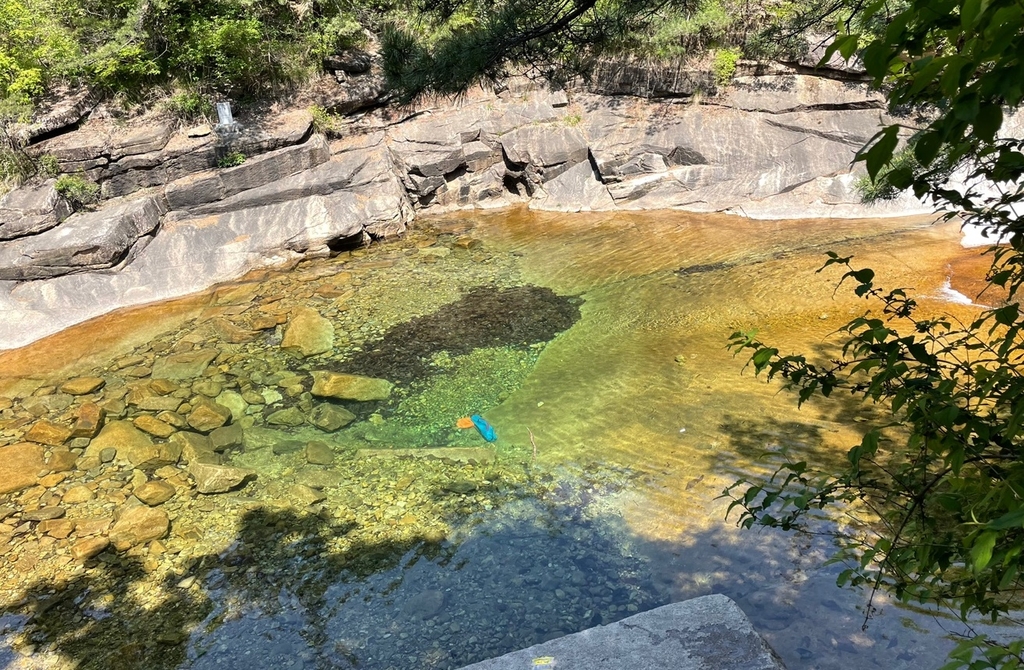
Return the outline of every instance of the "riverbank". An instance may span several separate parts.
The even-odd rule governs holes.
[[[181,128],[157,114],[122,120],[84,98],[37,122],[30,154],[98,184],[102,198],[97,211],[73,213],[52,180],[23,187],[0,201],[0,296],[0,348],[15,348],[115,309],[182,297],[261,268],[285,265],[367,240],[400,235],[417,217],[455,210],[525,206],[538,211],[634,211],[658,209],[727,213],[760,219],[795,218],[810,219],[921,214],[929,209],[910,197],[873,205],[861,204],[851,163],[855,153],[888,119],[882,97],[858,80],[809,75],[781,65],[747,67],[719,95],[703,99],[692,85],[677,91],[679,97],[652,99],[575,90],[557,91],[514,80],[503,91],[480,90],[455,101],[429,101],[413,109],[377,105],[382,92],[379,72],[372,70],[313,88],[292,106],[235,111],[243,130],[221,134],[211,127]],[[331,141],[321,134],[308,105],[338,110]],[[598,90],[617,90],[652,73],[609,71]],[[240,165],[221,167],[227,155],[244,158]]]

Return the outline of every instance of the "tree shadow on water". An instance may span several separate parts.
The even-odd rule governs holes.
[[[803,578],[812,557],[826,548],[788,536],[732,534],[718,526],[695,532],[683,528],[677,541],[650,540],[632,531],[607,503],[616,496],[615,487],[583,478],[539,477],[543,485],[492,510],[478,509],[451,520],[452,531],[444,538],[411,533],[400,539],[366,539],[340,549],[337,541],[353,534],[356,524],[334,522],[329,512],[253,507],[242,514],[235,537],[225,552],[196,556],[190,571],[154,581],[141,558],[104,556],[63,586],[42,580],[29,586],[23,603],[0,615],[0,623],[20,624],[26,642],[62,658],[63,667],[127,669],[214,668],[456,668],[678,600],[718,592],[735,598],[792,667],[888,667],[881,661],[905,652],[904,668],[922,660],[918,638],[885,649],[881,634],[861,634],[858,598],[839,596],[829,574]],[[0,652],[0,667],[23,667],[33,659],[16,658],[9,650]]]

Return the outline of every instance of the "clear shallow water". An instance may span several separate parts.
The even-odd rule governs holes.
[[[84,371],[129,352],[152,354],[152,342],[217,344],[203,317],[241,315],[278,304],[311,304],[334,321],[341,337],[333,358],[341,365],[381,346],[399,326],[457,301],[473,286],[538,286],[575,299],[579,319],[549,342],[510,341],[452,353],[453,346],[429,354],[429,374],[402,385],[395,402],[359,409],[353,425],[328,436],[306,426],[294,438],[326,440],[340,456],[331,468],[306,466],[294,453],[238,452],[231,460],[259,471],[258,484],[224,496],[189,498],[177,505],[168,546],[176,557],[148,571],[145,551],[126,561],[101,562],[82,573],[46,579],[42,568],[4,584],[10,644],[23,650],[30,637],[33,654],[0,656],[10,666],[52,667],[60,659],[87,667],[453,668],[674,601],[715,592],[734,598],[791,668],[939,667],[954,622],[880,602],[867,630],[861,630],[866,595],[834,588],[836,569],[820,567],[832,550],[827,538],[738,531],[725,518],[721,490],[738,477],[756,478],[772,470],[762,454],[786,448],[824,462],[842,458],[871,409],[841,399],[796,410],[792,398],[752,378],[723,346],[732,330],[754,328],[780,347],[828,355],[831,332],[866,306],[842,291],[833,295],[837,274],[815,274],[827,249],[854,254],[890,285],[912,286],[923,295],[939,296],[946,281],[969,297],[977,284],[953,226],[925,227],[914,221],[762,222],[672,213],[572,216],[509,212],[434,220],[403,241],[253,279],[242,300],[195,300],[91,323],[49,350],[87,354],[80,366]],[[357,459],[357,447],[482,446],[475,433],[452,428],[453,421],[475,408],[498,428],[498,463],[490,466]],[[218,345],[253,384],[267,384],[282,367],[298,374],[326,363],[283,358],[272,333],[251,345]],[[17,397],[48,376],[38,353],[27,351],[2,356],[7,372],[32,372],[0,392]],[[290,485],[312,484],[327,497],[310,507],[295,502]],[[40,615],[17,600],[27,589],[29,603],[68,593]],[[924,300],[926,309],[969,310],[967,306]],[[91,351],[80,343],[98,330],[107,339]],[[468,250],[451,244],[466,235],[483,243]],[[515,323],[533,324],[534,308],[518,317]]]

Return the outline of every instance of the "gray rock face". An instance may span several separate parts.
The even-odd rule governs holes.
[[[647,63],[617,60],[607,60],[598,64],[589,84],[589,89],[594,93],[605,95],[626,95],[647,98],[680,97],[691,97],[697,94],[714,95],[717,91],[717,83],[712,72],[704,70],[696,70],[678,65],[653,66]]]
[[[879,92],[871,89],[862,82],[837,80],[829,78],[805,76],[787,72],[777,74],[753,76],[736,76],[726,94],[726,99],[729,106],[740,110],[769,112],[775,114],[793,111],[868,109],[886,109],[885,97]]]
[[[134,129],[123,134],[113,137],[111,141],[111,158],[118,161],[124,157],[150,153],[162,150],[170,138],[173,128],[169,122],[159,122],[152,125]]]
[[[31,124],[19,125],[14,129],[13,136],[25,143],[30,142],[36,138],[78,123],[88,114],[95,104],[95,98],[89,90],[81,90],[65,98],[44,115],[34,120]]]
[[[504,670],[533,667],[535,658],[556,659],[559,670],[719,670],[727,668],[750,670],[783,670],[784,666],[736,604],[724,595],[710,595],[664,606],[632,616],[612,624],[593,628],[468,666],[463,670]]]
[[[573,212],[588,211],[602,211],[614,209],[615,203],[607,188],[600,180],[598,175],[589,162],[581,162],[544,185],[544,195],[531,201],[530,209]]]
[[[340,114],[347,114],[380,104],[386,96],[387,92],[386,79],[379,73],[367,73],[357,77],[338,69],[335,74],[339,85],[324,102],[324,107],[333,113]]]
[[[337,54],[325,57],[323,60],[323,66],[326,71],[342,71],[347,74],[356,75],[365,73],[370,70],[372,59],[370,54],[364,51],[357,49],[346,49]]]
[[[576,128],[530,126],[518,129],[501,137],[501,144],[508,162],[519,164],[531,163],[540,167],[546,167],[564,163],[574,164],[586,159],[588,142]]]
[[[230,197],[242,192],[271,183],[325,162],[330,157],[330,148],[323,136],[315,136],[304,144],[275,150],[248,160],[241,165],[228,169],[197,174],[167,185],[165,193],[170,209],[193,209],[198,206]]]
[[[56,226],[72,214],[71,204],[55,189],[56,179],[51,179],[36,187],[15,189],[0,199],[0,241],[12,239],[45,231]]]
[[[37,235],[8,242],[0,248],[0,280],[40,279],[89,270],[109,268],[123,261],[139,239],[155,230],[165,210],[161,198],[148,197],[130,201],[98,211],[71,216],[60,226]]]

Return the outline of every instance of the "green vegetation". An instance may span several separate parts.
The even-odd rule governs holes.
[[[168,98],[165,104],[170,112],[184,123],[190,124],[199,123],[211,118],[214,113],[214,107],[211,101],[206,97],[194,90],[185,90],[177,92]]]
[[[734,0],[574,0],[554,8],[543,0],[448,0],[438,3],[403,0],[306,0],[290,3],[277,0],[112,0],[0,0],[0,121],[26,117],[42,94],[61,86],[87,85],[130,103],[146,99],[149,90],[174,91],[168,108],[188,123],[208,117],[213,96],[258,97],[303,81],[320,70],[323,57],[366,43],[372,33],[380,37],[386,73],[405,101],[423,92],[458,93],[477,80],[501,77],[509,67],[526,68],[560,79],[587,72],[596,57],[621,54],[658,58],[698,58],[715,52],[715,72],[724,81],[739,55],[764,55],[786,41],[774,34],[802,13],[803,4],[768,0],[751,3]]]
[[[732,79],[735,73],[737,63],[741,55],[740,49],[736,48],[725,49],[717,50],[714,55],[713,68],[717,83],[721,86],[727,85]]]
[[[72,206],[77,210],[97,202],[99,197],[100,187],[96,184],[79,175],[65,174],[57,178],[54,188],[71,202]]]
[[[46,154],[38,158],[37,162],[39,173],[42,176],[47,178],[59,176],[60,170],[59,160],[54,156],[50,154]]]
[[[313,125],[314,131],[323,134],[328,137],[340,137],[343,124],[343,119],[338,115],[330,112],[321,106],[315,105],[309,108],[313,121]]]
[[[885,200],[891,200],[900,196],[904,191],[891,184],[888,178],[893,171],[907,169],[914,170],[920,167],[914,155],[912,148],[908,147],[895,154],[889,164],[885,165],[873,180],[870,176],[861,177],[856,183],[855,187],[864,202],[869,203]]]
[[[228,168],[238,166],[245,162],[247,157],[243,153],[236,151],[229,151],[218,159],[217,164],[219,168]]]
[[[18,185],[33,174],[34,168],[32,161],[20,148],[10,143],[0,141],[0,194]]]
[[[732,345],[750,353],[753,367],[799,392],[799,401],[843,391],[886,408],[889,422],[872,428],[848,454],[848,465],[836,473],[807,462],[783,463],[769,483],[739,483],[728,491],[743,524],[799,529],[816,509],[859,507],[869,509],[880,519],[873,536],[849,536],[839,557],[848,564],[839,582],[888,590],[901,599],[947,607],[966,620],[979,613],[995,619],[1019,607],[1024,563],[1024,314],[1017,304],[1024,281],[1024,224],[1015,212],[1024,197],[1024,140],[997,137],[1005,108],[1016,108],[1024,98],[1024,7],[1009,1],[949,0],[894,6],[875,1],[860,10],[828,50],[849,58],[858,54],[878,87],[885,85],[891,105],[931,108],[937,116],[898,153],[899,127],[887,127],[860,153],[873,188],[883,197],[908,188],[1008,243],[989,250],[993,261],[988,277],[993,293],[1001,289],[1006,299],[966,324],[951,318],[923,318],[907,289],[881,290],[870,268],[854,268],[849,259],[830,252],[827,264],[847,268],[842,281],[852,280],[856,294],[874,301],[876,308],[845,326],[842,356],[821,366],[798,354],[784,356],[749,333],[735,333]],[[1016,668],[1024,664],[1024,640],[1004,645],[980,635],[966,639],[951,655],[947,668]],[[957,167],[967,173],[972,187],[956,187],[947,177]],[[888,26],[881,35],[857,29],[875,20]]]
[[[213,0],[205,3],[188,0],[116,0],[107,3],[94,0],[0,0],[0,99],[8,119],[20,113],[49,87],[60,84],[85,84],[134,99],[152,85],[177,85],[187,90],[172,104],[185,115],[205,115],[201,94],[253,96],[300,79],[316,69],[322,57],[366,40],[355,6],[332,0],[285,3],[274,0]]]

